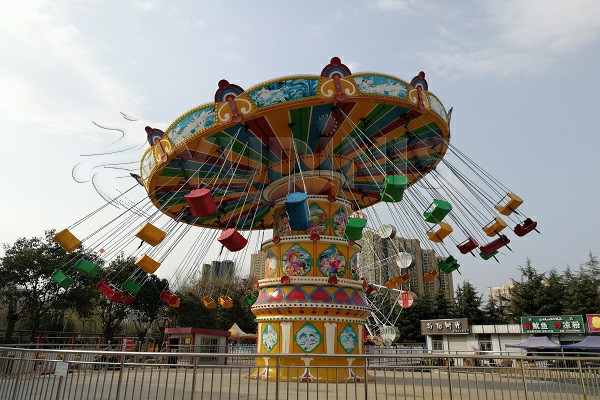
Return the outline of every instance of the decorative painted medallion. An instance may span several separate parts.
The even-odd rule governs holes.
[[[284,273],[289,276],[302,276],[307,274],[311,269],[313,263],[310,253],[297,244],[293,244],[291,248],[283,254],[281,265]]]
[[[322,274],[326,276],[333,276],[342,277],[345,275],[346,267],[346,260],[342,252],[335,245],[331,245],[320,254],[319,259],[319,267]]]
[[[429,93],[427,93],[427,95],[431,109],[434,111],[443,118],[447,120],[447,115],[443,106],[439,100],[433,95]]]
[[[338,339],[339,343],[348,354],[352,353],[357,345],[358,341],[356,333],[349,323],[340,333]]]
[[[298,78],[287,80],[273,82],[258,88],[247,92],[248,97],[260,108],[272,105],[309,97],[316,97],[319,80],[317,79]]]
[[[305,323],[296,333],[294,337],[296,343],[304,352],[309,353],[313,351],[322,341],[322,336],[320,332],[310,323]]]
[[[333,223],[333,230],[335,234],[339,237],[344,237],[345,230],[347,223],[347,215],[345,209],[341,206],[333,215],[332,219]]]
[[[267,324],[262,333],[262,343],[264,347],[267,352],[271,352],[279,340],[279,335],[272,324]]]
[[[358,279],[358,252],[355,252],[352,256],[350,260],[350,271],[353,279]]]
[[[283,211],[278,215],[276,222],[276,234],[282,237],[291,235],[292,231],[289,222],[289,218],[287,214],[287,212]]]
[[[275,254],[272,250],[268,250],[266,254],[265,265],[265,278],[271,278],[275,276],[277,268],[277,258]]]
[[[183,140],[208,127],[213,125],[215,122],[215,106],[209,106],[195,111],[194,111],[184,117],[180,120],[166,132],[170,140],[175,144],[177,144]]]
[[[311,225],[307,231],[308,234],[316,233],[320,235],[324,233],[326,229],[328,224],[328,220],[326,212],[316,203],[312,203],[309,207]]]
[[[394,78],[376,75],[362,75],[354,77],[354,80],[360,92],[368,94],[375,94],[405,98],[407,97],[407,85],[406,83]]]

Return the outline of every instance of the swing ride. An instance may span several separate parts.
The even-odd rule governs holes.
[[[415,278],[431,282],[460,269],[458,256],[473,255],[485,260],[496,259],[511,242],[506,233],[509,224],[518,238],[536,230],[538,224],[522,212],[523,200],[450,143],[450,114],[429,88],[422,71],[408,83],[393,76],[376,73],[353,73],[335,56],[318,76],[306,75],[280,78],[245,89],[221,79],[213,102],[196,107],[176,119],[165,131],[149,127],[145,128],[150,146],[142,157],[138,183],[146,190],[143,198],[112,220],[81,241],[72,233],[87,217],[57,234],[55,240],[69,253],[83,244],[100,252],[103,260],[110,260],[137,237],[144,242],[132,252],[138,269],[123,280],[103,279],[96,288],[110,300],[130,304],[150,274],[155,274],[186,234],[197,235],[177,269],[170,290],[191,279],[215,242],[221,249],[220,259],[232,258],[241,265],[253,240],[265,254],[264,276],[243,299],[255,315],[259,334],[256,367],[249,377],[255,379],[276,379],[272,354],[290,354],[280,361],[279,380],[317,381],[364,380],[363,360],[351,356],[363,352],[364,339],[394,325],[401,310],[410,307],[417,297],[410,289]],[[396,248],[392,260],[379,260],[375,263],[388,269],[386,282],[368,282],[364,277],[373,266],[361,261],[361,250],[373,244],[363,238],[366,231],[388,241],[398,234],[418,239],[440,257],[436,265],[417,278],[407,272],[413,258],[403,248]],[[56,270],[51,277],[67,290],[80,275],[98,278],[101,268],[82,258]],[[235,304],[226,288],[203,294],[200,307],[229,309]],[[165,291],[159,297],[173,308],[181,303],[175,292]],[[348,357],[310,358],[310,354],[344,355]],[[273,238],[260,241],[261,234],[272,228]],[[318,366],[339,366],[325,373]]]

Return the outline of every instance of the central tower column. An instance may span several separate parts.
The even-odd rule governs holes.
[[[364,379],[364,361],[351,356],[363,353],[364,323],[370,312],[364,297],[363,281],[357,276],[357,260],[360,246],[344,237],[347,220],[352,208],[349,202],[322,195],[309,195],[308,199],[311,223],[311,227],[306,231],[299,232],[291,231],[283,199],[276,201],[273,208],[274,226],[274,238],[263,243],[261,248],[266,254],[265,279],[258,281],[259,290],[258,297],[252,308],[258,323],[258,356],[256,360],[257,367],[249,376],[254,379],[275,379],[275,359],[271,354],[290,354],[280,360],[279,379],[285,381],[355,381]],[[310,357],[317,354],[344,355],[348,357]]]

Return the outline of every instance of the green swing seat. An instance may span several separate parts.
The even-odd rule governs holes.
[[[137,295],[141,288],[142,287],[129,279],[128,279],[122,284],[122,288],[126,290],[134,295]]]
[[[492,258],[493,257],[498,254],[498,250],[496,250],[491,253],[487,254],[486,254],[482,252],[479,253],[480,257],[484,260],[488,260]]]
[[[443,272],[448,274],[456,270],[461,266],[453,256],[450,256],[445,259],[441,261],[438,262],[438,268]]]
[[[56,270],[51,274],[51,278],[61,287],[65,289],[69,288],[73,283],[74,282],[73,278],[68,277],[62,270]]]
[[[95,278],[97,277],[100,271],[100,267],[96,265],[91,262],[84,259],[81,259],[77,261],[77,262],[74,266],[75,269],[90,277]]]
[[[347,223],[345,230],[345,236],[350,240],[360,240],[364,234],[362,232],[366,225],[367,221],[361,218],[349,217]]]
[[[434,200],[428,208],[423,214],[427,222],[435,224],[440,223],[445,217],[445,216],[449,214],[452,209],[451,204],[443,200]]]
[[[386,176],[383,190],[381,193],[381,200],[385,202],[398,202],[402,200],[403,194],[409,184],[409,181],[407,177],[402,175],[390,175]]]

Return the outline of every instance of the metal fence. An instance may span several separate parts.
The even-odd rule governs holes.
[[[522,357],[502,355],[484,356],[470,355],[395,354],[352,356],[357,359],[364,358],[367,362],[356,375],[369,374],[373,379],[365,382],[349,379],[338,382],[320,382],[317,377],[331,375],[332,370],[343,378],[347,372],[346,368],[324,367],[311,367],[311,371],[318,381],[310,382],[300,379],[290,382],[279,381],[280,373],[290,376],[283,370],[297,367],[282,367],[285,355],[270,355],[278,378],[266,380],[252,380],[244,377],[254,369],[252,353],[146,353],[0,348],[0,399],[51,399],[169,400],[190,399],[422,399],[484,399],[488,400],[545,399],[600,399],[600,357]],[[310,355],[313,360],[321,356]]]

